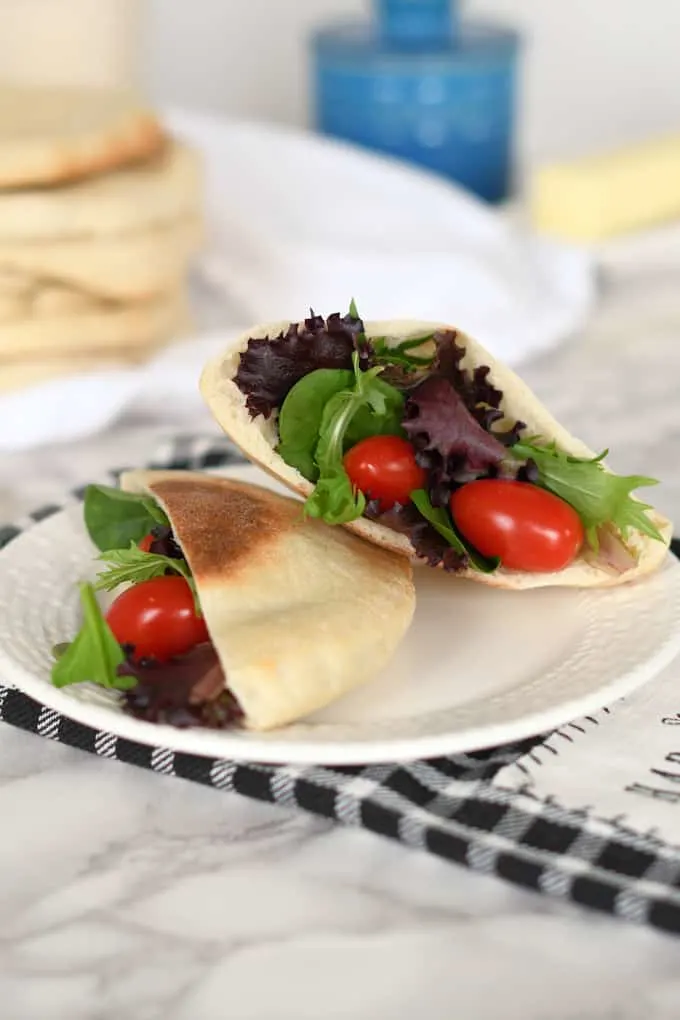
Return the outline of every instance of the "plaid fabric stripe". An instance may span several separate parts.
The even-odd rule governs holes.
[[[79,724],[35,702],[17,690],[0,686],[0,721],[93,754],[267,802],[298,809],[345,824],[357,826],[553,898],[564,899],[641,924],[680,934],[680,853],[649,836],[616,829],[528,795],[495,787],[489,782],[499,769],[523,755],[540,739],[473,754],[464,754],[401,765],[332,768],[254,765],[178,753],[167,748],[143,745]],[[227,440],[181,435],[168,442],[153,461],[153,467],[198,470],[242,460]],[[60,510],[59,505],[43,507],[18,524],[0,527],[0,547],[18,536],[26,528]],[[680,555],[680,542],[675,541],[673,550]]]

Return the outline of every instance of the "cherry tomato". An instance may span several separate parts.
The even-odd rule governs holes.
[[[184,577],[167,575],[142,582],[127,589],[116,598],[106,614],[107,622],[119,644],[134,644],[134,659],[153,658],[162,663],[175,656],[184,654],[196,645],[210,639],[204,619],[196,616],[193,592]]]
[[[344,466],[354,488],[364,493],[367,499],[378,499],[381,511],[389,510],[397,503],[404,504],[409,503],[411,492],[424,486],[427,474],[416,462],[414,449],[408,441],[397,436],[381,435],[362,440],[348,451],[344,458]]]
[[[142,538],[138,544],[138,548],[143,552],[149,552],[150,548],[154,541],[154,536],[150,533],[143,538]]]
[[[454,492],[451,498],[451,510],[455,523],[465,538],[483,555],[500,558],[503,565],[510,569],[531,572],[549,572],[562,570],[575,559],[584,541],[583,524],[574,509],[555,495],[530,483],[505,480],[484,479],[466,484]]]

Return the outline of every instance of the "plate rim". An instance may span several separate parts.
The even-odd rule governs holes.
[[[669,640],[645,664],[587,696],[572,699],[543,712],[530,713],[512,722],[468,729],[457,733],[356,742],[291,742],[258,734],[258,739],[249,740],[230,730],[181,729],[147,722],[69,697],[57,688],[51,687],[11,661],[0,647],[0,670],[10,665],[14,678],[14,686],[42,706],[98,732],[107,733],[144,745],[208,759],[239,761],[258,764],[347,766],[406,762],[480,751],[511,744],[553,731],[569,722],[593,713],[631,693],[655,677],[679,655],[680,641]],[[223,746],[211,747],[213,740]],[[116,720],[118,725],[110,726],[110,720]],[[162,739],[168,733],[172,739]]]
[[[513,743],[549,732],[573,720],[597,711],[624,697],[654,678],[680,654],[680,627],[668,633],[653,653],[619,676],[585,694],[579,694],[552,705],[542,711],[530,711],[515,719],[464,728],[443,733],[355,740],[326,739],[320,742],[310,733],[310,739],[278,737],[275,730],[265,733],[201,729],[182,729],[139,720],[101,705],[79,700],[52,686],[16,660],[5,647],[0,647],[0,682],[14,686],[45,708],[99,732],[109,733],[140,744],[210,759],[231,759],[250,763],[303,765],[362,765],[390,762],[403,762],[482,750]],[[66,516],[82,501],[71,495],[54,513],[23,528],[0,552],[0,570],[5,553],[25,536]],[[680,564],[670,551],[660,570],[676,573],[676,583],[680,586]],[[255,468],[239,462],[209,472],[223,475]]]

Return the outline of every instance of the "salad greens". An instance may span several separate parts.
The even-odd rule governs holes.
[[[86,528],[94,544],[103,552],[113,549],[126,549],[131,542],[138,542],[148,534],[156,525],[170,526],[167,517],[153,499],[147,496],[124,492],[116,488],[100,485],[89,485],[86,491],[84,505],[84,515]]]
[[[190,570],[185,560],[141,550],[134,541],[129,548],[109,550],[97,557],[108,564],[108,569],[97,574],[98,580],[94,586],[95,591],[103,590],[110,592],[124,584],[135,584],[165,575],[170,571],[184,577],[192,590],[197,616],[202,615],[194,580]]]
[[[319,470],[314,458],[325,406],[336,394],[351,387],[354,379],[353,371],[338,369],[319,369],[303,377],[290,391],[281,408],[278,424],[280,441],[276,451],[291,466],[297,469],[304,477],[313,482],[319,477]]]
[[[412,355],[410,352],[419,348],[434,338],[434,332],[421,336],[407,339],[395,345],[390,345],[387,337],[372,337],[370,343],[373,360],[377,363],[387,365],[398,365],[405,369],[414,371],[431,366],[434,360],[434,354],[427,356]],[[361,324],[361,330],[357,338],[359,342],[367,343],[366,335],[363,329],[363,323],[354,298],[351,299],[348,317],[351,321]]]
[[[366,499],[362,493],[354,492],[343,464],[343,458],[346,446],[350,440],[352,445],[368,436],[399,431],[404,402],[402,394],[378,378],[383,369],[379,365],[363,373],[359,366],[359,357],[356,352],[353,359],[354,371],[353,386],[336,392],[323,408],[314,458],[318,473],[316,488],[305,503],[305,514],[333,524],[347,523],[361,516],[366,508]]]
[[[313,313],[302,323],[294,323],[277,338],[250,338],[234,380],[244,395],[251,416],[278,414],[279,455],[316,487],[305,503],[305,513],[333,525],[347,523],[365,514],[409,535],[417,553],[434,563],[453,563],[458,554],[461,563],[482,571],[492,571],[500,564],[479,554],[460,536],[447,508],[448,497],[461,485],[479,478],[519,479],[551,491],[577,511],[592,549],[599,550],[599,531],[605,524],[618,529],[624,540],[633,528],[658,541],[664,538],[646,512],[652,508],[631,496],[635,489],[657,483],[643,476],[620,477],[604,469],[603,455],[589,459],[570,457],[543,438],[523,439],[526,426],[520,421],[504,423],[503,394],[491,381],[489,365],[464,365],[466,349],[455,330],[445,329],[395,342],[389,336],[368,336],[354,298],[346,315],[334,314],[325,319]],[[355,491],[342,463],[345,452],[360,441],[379,434],[408,438],[417,453],[417,464],[427,472],[427,485],[413,494],[407,507],[393,506],[389,524],[362,492]]]
[[[557,495],[576,510],[584,526],[589,544],[596,552],[599,547],[598,528],[608,523],[615,525],[626,539],[630,528],[634,528],[655,539],[663,542],[663,537],[645,512],[650,506],[632,498],[630,493],[639,488],[659,484],[655,479],[642,476],[619,476],[605,470],[602,463],[608,450],[589,460],[572,457],[558,450],[555,443],[541,444],[535,437],[530,440],[522,440],[510,448],[513,456],[523,461],[532,460],[538,470],[538,484]]]
[[[110,536],[131,535],[128,548],[107,548],[97,558],[105,564],[95,584],[83,583],[79,587],[83,621],[74,640],[54,645],[51,681],[58,688],[81,683],[92,683],[120,693],[122,710],[140,720],[183,727],[194,726],[221,728],[242,720],[243,710],[227,685],[220,658],[204,623],[197,624],[187,613],[185,581],[193,593],[196,617],[202,616],[196,585],[168,520],[151,497],[132,496],[101,486],[92,486],[86,491],[85,506],[89,510],[88,529],[101,546]],[[111,611],[105,615],[97,602],[96,590],[113,591],[121,585],[131,585],[118,601],[115,620]],[[134,595],[138,585],[150,581],[155,589],[146,600],[143,592]],[[140,549],[136,541],[147,538]],[[153,619],[147,615],[152,606]]]
[[[98,558],[108,566],[98,574],[95,584],[81,584],[80,595],[83,613],[83,623],[77,637],[69,644],[56,646],[53,652],[56,661],[53,667],[52,682],[57,688],[86,680],[101,686],[125,691],[134,688],[137,682],[134,676],[119,676],[116,669],[125,662],[124,653],[110,629],[97,602],[95,592],[102,590],[109,592],[124,584],[137,584],[172,572],[184,577],[193,592],[197,615],[202,615],[195,584],[186,560],[140,549],[137,543],[157,528],[170,528],[166,515],[151,497],[127,493],[107,486],[90,485],[85,493],[84,512],[86,527],[93,542],[102,552]]]
[[[137,684],[136,678],[128,676],[118,676],[117,670],[125,661],[123,652],[106,622],[96,599],[93,587],[89,584],[81,584],[79,588],[83,615],[83,624],[77,636],[65,649],[60,645],[56,651],[58,656],[52,670],[52,683],[58,688],[81,682],[86,679],[108,689],[130,690]]]
[[[425,356],[412,354],[411,352],[421,347],[426,343],[433,340],[435,334],[427,334],[422,336],[411,338],[393,346],[388,343],[387,338],[379,337],[371,339],[375,360],[386,365],[398,365],[408,370],[417,371],[431,366],[435,355]]]
[[[460,536],[448,511],[440,507],[434,507],[427,492],[422,489],[414,491],[411,495],[411,500],[419,512],[436,530],[456,552],[469,561],[470,566],[483,573],[490,573],[497,569],[500,564],[500,558],[488,558],[481,555]]]
[[[325,409],[334,398],[341,394],[350,394],[362,385],[364,373],[333,369],[319,369],[302,378],[290,391],[281,409],[279,420],[280,442],[276,450],[288,464],[296,468],[309,481],[316,482],[320,475],[320,468],[315,457],[323,431],[323,420]],[[377,373],[382,369],[375,369],[370,389],[372,402],[357,403],[343,435],[343,452],[364,438],[378,434],[405,435],[401,424],[405,399],[398,390],[378,378]],[[384,409],[377,412],[375,401],[376,393],[384,396]]]

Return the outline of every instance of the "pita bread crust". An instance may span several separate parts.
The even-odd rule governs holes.
[[[188,472],[138,471],[122,475],[122,489],[151,494],[165,510],[194,577],[208,629],[225,671],[229,685],[245,712],[246,725],[251,729],[266,730],[294,722],[327,705],[355,687],[373,678],[389,661],[413,619],[415,593],[409,561],[361,542],[341,529],[331,530],[319,522],[303,519],[299,502],[247,483]]]
[[[132,95],[105,90],[16,88],[3,87],[0,91],[0,188],[9,188],[59,184],[76,180],[150,157],[161,149],[165,141],[164,131],[156,116]]]
[[[167,225],[109,236],[16,242],[0,242],[0,295],[10,287],[21,288],[30,297],[31,291],[45,285],[45,281],[59,282],[105,299],[124,301],[148,300],[177,286],[186,273],[191,259],[204,242],[205,231],[204,224],[198,216],[188,216]]]
[[[5,366],[45,358],[105,357],[111,351],[116,355],[128,350],[133,356],[143,349],[148,353],[186,331],[189,318],[187,297],[183,292],[173,292],[148,302],[131,305],[106,304],[92,309],[30,316],[25,318],[0,323],[0,373]]]
[[[143,163],[116,170],[112,173],[58,188],[47,188],[30,191],[0,192],[0,242],[74,238],[89,239],[139,231],[173,223],[182,218],[201,216],[203,176],[202,160],[197,151],[180,142],[172,141],[159,153]]]
[[[238,367],[239,356],[251,337],[275,337],[289,326],[289,321],[258,325],[242,336],[222,355],[215,358],[205,366],[201,379],[201,392],[216,421],[247,458],[303,497],[308,496],[314,487],[298,471],[288,465],[275,451],[276,433],[274,421],[260,417],[252,419],[246,407],[245,398],[233,381]],[[556,443],[558,447],[569,455],[586,458],[595,456],[594,452],[560,425],[523,381],[510,369],[491,355],[482,345],[456,328],[444,323],[415,320],[385,320],[365,323],[368,336],[389,336],[400,340],[444,329],[455,330],[459,341],[467,350],[462,363],[465,367],[490,366],[489,380],[504,393],[502,408],[509,419],[525,421],[528,435],[536,434]],[[650,517],[664,536],[664,544],[636,532],[631,542],[639,556],[637,566],[624,574],[615,574],[587,562],[581,557],[564,570],[557,573],[531,574],[501,568],[491,575],[470,570],[454,575],[494,587],[517,590],[553,586],[580,587],[609,587],[629,582],[657,569],[665,558],[673,527],[668,520],[656,512],[650,512]],[[344,526],[359,536],[379,546],[410,557],[415,553],[408,538],[372,521],[362,518]]]

